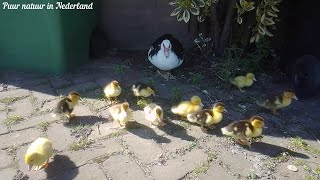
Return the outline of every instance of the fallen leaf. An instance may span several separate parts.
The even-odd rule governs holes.
[[[299,171],[298,170],[298,168],[296,166],[292,165],[288,165],[287,168],[292,171],[295,172]]]

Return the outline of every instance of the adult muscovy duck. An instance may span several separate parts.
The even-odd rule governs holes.
[[[183,47],[179,40],[175,38],[170,34],[165,34],[160,37],[154,42],[149,50],[148,54],[148,58],[151,63],[159,69],[163,71],[169,71],[178,67],[183,63]],[[171,74],[170,72],[162,73],[158,71],[159,74],[166,79],[173,78],[174,78]]]

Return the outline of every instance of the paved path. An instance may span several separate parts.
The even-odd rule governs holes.
[[[261,110],[254,105],[253,100],[272,90],[281,89],[281,85],[270,86],[270,84],[258,83],[246,93],[241,93],[237,90],[232,88],[227,91],[223,91],[214,85],[201,87],[212,95],[208,95],[195,88],[180,81],[166,81],[153,75],[149,69],[133,69],[128,63],[120,65],[107,58],[106,60],[92,63],[77,71],[63,76],[46,76],[27,73],[9,72],[0,72],[0,179],[55,179],[59,180],[68,179],[117,179],[121,180],[128,179],[132,180],[155,179],[159,180],[194,179],[210,180],[215,179],[314,179],[319,178],[320,171],[319,164],[320,145],[315,139],[320,136],[319,102],[313,101],[300,102],[296,100],[291,107],[282,111],[280,116],[273,116],[267,111]],[[225,103],[228,111],[224,119],[213,132],[206,134],[202,132],[199,127],[182,121],[170,113],[171,99],[181,95],[184,100],[195,94],[201,96],[206,106],[210,107],[216,98]],[[234,120],[245,118],[254,114],[258,114],[264,117],[269,128],[265,130],[265,135],[261,141],[253,144],[251,149],[236,145],[231,139],[222,136],[219,129]],[[166,112],[166,118],[167,126],[161,129],[151,129],[143,116],[142,109],[136,105],[136,99],[131,96],[130,87],[136,81],[152,82],[159,96],[151,99],[163,106]],[[108,114],[108,104],[102,97],[102,86],[114,79],[118,79],[125,92],[121,95],[120,100],[126,100],[130,103],[136,122],[129,125],[128,130],[119,130]],[[30,173],[24,163],[24,155],[30,143],[40,136],[48,137],[54,143],[55,155],[50,161],[48,169]],[[75,90],[81,93],[82,99],[79,105],[75,108],[76,118],[69,123],[59,119],[50,117],[50,113],[61,95],[66,95],[70,90]],[[298,168],[298,172],[294,172],[287,169],[287,165],[294,165]]]

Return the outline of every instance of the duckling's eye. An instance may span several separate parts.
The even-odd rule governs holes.
[[[29,160],[32,162],[33,162],[33,159]]]

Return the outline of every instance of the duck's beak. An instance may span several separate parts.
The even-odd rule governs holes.
[[[164,47],[164,54],[167,59],[170,55],[170,48]]]
[[[201,101],[200,105],[203,107],[204,107],[204,105]]]
[[[297,96],[294,96],[293,99],[298,100]]]
[[[33,166],[34,165],[30,164],[28,166],[28,171],[32,171],[31,170]]]
[[[225,110],[224,108],[224,112],[227,112],[226,108]]]
[[[264,125],[263,128],[267,129],[268,127]]]
[[[255,77],[253,80],[256,81],[257,81]]]

